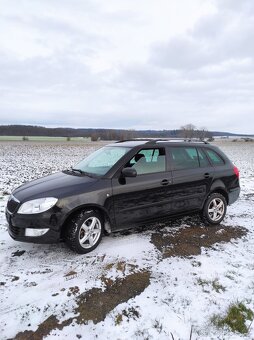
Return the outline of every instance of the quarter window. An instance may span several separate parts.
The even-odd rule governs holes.
[[[218,166],[223,165],[225,164],[223,159],[214,151],[209,149],[206,149],[207,155],[208,153],[209,158],[211,161],[211,162],[214,166]]]

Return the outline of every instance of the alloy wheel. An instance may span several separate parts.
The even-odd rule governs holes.
[[[88,217],[83,223],[80,228],[79,233],[79,237],[78,237],[81,247],[88,249],[94,246],[100,237],[102,230],[101,224],[100,220],[96,217]]]
[[[208,207],[208,213],[209,217],[212,221],[216,222],[220,220],[224,214],[225,210],[225,206],[223,200],[217,197],[212,200],[211,201]]]

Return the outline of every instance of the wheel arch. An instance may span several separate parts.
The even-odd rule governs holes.
[[[88,205],[83,205],[76,207],[68,213],[63,222],[61,227],[60,234],[60,238],[63,239],[64,237],[65,230],[68,223],[72,217],[80,212],[80,211],[85,210],[93,210],[101,214],[102,217],[104,221],[104,225],[107,221],[111,226],[112,224],[112,220],[109,215],[108,211],[103,207],[99,205],[93,204],[86,204]],[[107,232],[109,231],[107,230],[106,230]],[[105,225],[104,228],[105,230]]]
[[[217,187],[219,188],[217,188],[212,191],[211,191],[209,195],[214,193],[218,193],[224,196],[226,200],[228,206],[229,199],[228,194],[225,188]]]
[[[211,186],[210,190],[203,204],[203,206],[210,195],[214,193],[218,193],[224,196],[226,200],[228,206],[229,200],[229,198],[227,190],[225,184],[220,180],[216,180],[218,181],[213,182]]]

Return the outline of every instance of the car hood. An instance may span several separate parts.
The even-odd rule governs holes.
[[[59,172],[54,174],[43,177],[29,182],[22,185],[15,190],[12,194],[21,202],[38,198],[46,197],[50,197],[63,198],[68,196],[77,195],[84,192],[94,183],[98,181],[98,178],[93,178],[83,175],[79,175],[63,172]]]

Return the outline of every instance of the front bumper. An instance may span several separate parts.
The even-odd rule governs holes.
[[[6,209],[6,217],[8,224],[8,231],[10,236],[15,240],[24,242],[41,243],[55,243],[60,241],[60,228],[58,224],[58,219],[55,213],[48,211],[43,213],[30,215],[12,214]],[[26,236],[25,233],[26,228],[35,229],[50,229],[46,233],[40,236]]]

